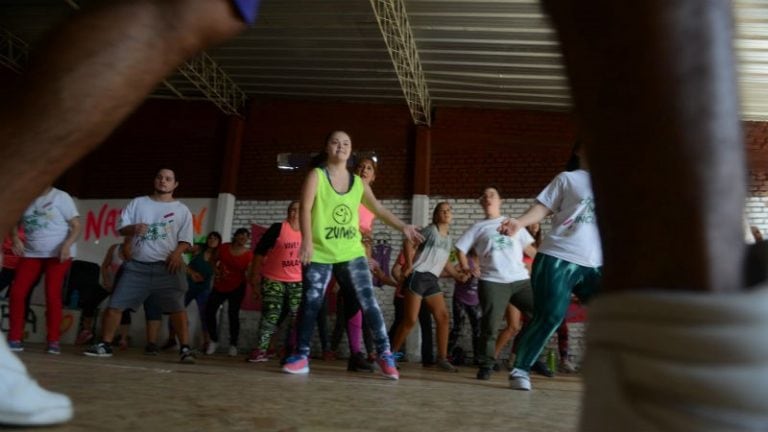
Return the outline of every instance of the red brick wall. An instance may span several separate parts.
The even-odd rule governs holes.
[[[768,196],[768,122],[744,122],[745,137],[749,170],[749,187],[748,194],[755,196]]]
[[[496,185],[504,197],[525,198],[535,196],[558,173],[563,170],[571,152],[575,135],[575,127],[570,115],[562,113],[509,110],[443,108],[437,110],[432,129],[432,161],[430,194],[454,197],[470,197],[479,196],[486,185]]]
[[[305,172],[281,172],[276,167],[276,155],[281,152],[307,153],[321,150],[323,137],[332,129],[343,129],[351,134],[354,148],[358,150],[375,150],[381,158],[380,169],[374,189],[379,198],[409,198],[412,194],[413,146],[415,130],[406,107],[387,105],[352,104],[289,101],[260,101],[251,106],[241,161],[238,199],[290,199],[298,195]],[[432,132],[431,194],[456,197],[477,195],[482,186],[491,183],[499,185],[509,197],[533,196],[563,167],[569,155],[574,135],[571,117],[562,113],[443,108],[436,111]]]
[[[255,199],[262,200],[298,198],[306,169],[293,172],[278,171],[276,164],[277,154],[285,152],[298,153],[319,152],[323,150],[325,137],[331,130],[343,130],[351,135],[353,151],[368,151],[375,150],[380,157],[379,175],[374,188],[379,198],[409,197],[412,183],[410,161],[412,157],[411,135],[414,130],[407,107],[398,105],[325,103],[281,100],[271,101],[256,101],[251,105],[243,144],[237,195],[239,199]]]
[[[375,150],[381,157],[379,177],[374,188],[379,198],[409,198],[412,194],[413,148],[415,129],[405,105],[331,103],[284,100],[253,101],[247,115],[237,189],[237,199],[281,200],[297,198],[306,171],[282,172],[276,169],[276,155],[281,152],[312,152],[322,150],[323,139],[332,128],[346,130],[352,137],[354,150]],[[506,198],[534,197],[566,163],[575,135],[575,127],[570,116],[564,113],[479,109],[441,108],[435,111],[432,134],[431,195],[454,197],[474,197],[488,184],[498,185]],[[126,198],[149,192],[156,168],[167,166],[177,169],[181,185],[176,195],[182,197],[214,197],[218,194],[227,124],[226,119],[211,103],[149,100],[132,116],[96,151],[67,173],[57,184],[81,198]],[[750,170],[750,194],[768,196],[768,122],[744,122]]]
[[[151,192],[154,175],[159,168],[167,167],[175,170],[180,183],[176,195],[180,197],[216,197],[218,193],[227,124],[225,116],[212,104],[205,102],[188,102],[150,99],[131,116],[95,151],[66,173],[57,184],[80,198],[127,198]]]

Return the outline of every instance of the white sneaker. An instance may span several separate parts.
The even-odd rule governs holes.
[[[28,374],[25,367],[10,351],[4,337],[0,334],[0,392],[3,396],[0,400],[0,424],[18,426],[38,426],[58,424],[70,420],[73,416],[73,410],[71,401],[67,396],[42,389]]]
[[[230,357],[234,357],[238,356],[238,349],[236,346],[232,345],[230,345],[228,350],[228,354]]]
[[[210,341],[206,349],[205,354],[208,355],[213,355],[216,351],[218,347],[218,343],[216,342]]]
[[[513,368],[509,375],[509,385],[511,389],[515,390],[519,390],[530,391],[531,387],[530,377],[528,372],[517,368]]]

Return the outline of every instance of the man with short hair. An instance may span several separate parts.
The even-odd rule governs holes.
[[[101,341],[87,349],[83,354],[95,357],[112,357],[111,345],[123,310],[137,308],[146,300],[168,314],[177,332],[180,344],[180,362],[193,363],[195,359],[194,353],[188,345],[189,336],[184,298],[187,288],[183,255],[193,243],[192,215],[187,206],[173,198],[173,193],[178,186],[174,171],[165,168],[158,171],[154,181],[154,193],[149,196],[142,196],[131,201],[122,212],[119,231],[122,236],[133,237],[131,257],[123,266],[121,276],[117,282],[108,308],[105,312]]]
[[[501,212],[502,201],[498,188],[493,185],[484,189],[479,201],[485,215],[485,219],[472,225],[456,242],[458,257],[462,270],[479,278],[478,292],[481,311],[481,319],[479,367],[476,377],[482,380],[488,380],[496,363],[495,348],[499,324],[508,305],[513,305],[529,317],[533,312],[533,295],[529,276],[522,259],[524,255],[532,257],[536,254],[533,237],[525,230],[520,230],[513,236],[506,236],[498,232],[498,227],[505,218]],[[479,268],[470,268],[467,255],[473,249],[478,259]]]

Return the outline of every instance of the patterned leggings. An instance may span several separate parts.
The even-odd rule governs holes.
[[[310,344],[318,312],[324,300],[324,293],[332,274],[343,289],[353,289],[364,313],[364,322],[371,327],[378,354],[382,354],[390,351],[390,346],[382,313],[374,295],[372,278],[367,259],[363,256],[347,262],[331,264],[311,263],[303,269],[303,293],[301,307],[301,314],[298,326],[298,346],[297,353],[308,356],[310,352]]]
[[[269,348],[271,338],[277,330],[282,316],[286,307],[290,325],[288,332],[290,333],[295,328],[297,316],[302,294],[302,282],[284,282],[263,278],[262,281],[262,313],[257,341],[257,349],[266,350]]]

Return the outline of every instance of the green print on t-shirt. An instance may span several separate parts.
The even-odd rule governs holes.
[[[172,220],[150,224],[146,233],[143,237],[146,240],[164,240],[168,238],[171,227],[173,220]]]
[[[584,206],[584,210],[580,215],[575,218],[575,223],[586,224],[596,224],[594,198],[590,197],[581,200],[580,205]]]
[[[47,212],[42,211],[35,209],[31,215],[25,215],[23,219],[23,223],[24,229],[26,234],[31,234],[36,232],[40,230],[48,228],[48,222],[51,218]]]
[[[507,236],[499,234],[493,234],[491,241],[491,246],[493,251],[499,250],[503,250],[511,247],[512,243],[511,239]]]

